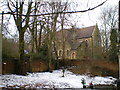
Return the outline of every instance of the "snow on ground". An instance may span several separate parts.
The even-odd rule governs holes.
[[[0,88],[5,87],[13,87],[18,88],[22,87],[29,88],[29,87],[34,88],[82,88],[83,86],[81,82],[83,78],[84,78],[84,79],[86,83],[86,85],[89,85],[90,81],[91,83],[92,81],[93,85],[102,84],[112,84],[116,79],[112,77],[102,77],[98,76],[92,77],[85,75],[78,75],[74,74],[71,72],[67,70],[65,72],[65,77],[62,77],[62,70],[56,70],[51,73],[49,72],[35,73],[28,73],[28,75],[27,76],[15,75],[1,75],[0,77],[0,81],[3,81],[1,82],[0,83]]]

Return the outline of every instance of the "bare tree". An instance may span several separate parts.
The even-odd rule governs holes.
[[[101,28],[100,26],[101,30],[101,35],[103,50],[103,54],[105,58],[108,58],[108,54],[110,43],[110,30],[113,28],[117,28],[118,24],[118,12],[117,14],[118,10],[117,12],[118,8],[117,6],[113,7],[109,7],[103,8],[101,13],[100,16]]]
[[[25,66],[24,51],[24,34],[27,29],[29,22],[29,16],[24,17],[24,18],[20,15],[18,14],[24,14],[24,6],[25,2],[21,1],[18,1],[14,2],[10,0],[11,1],[7,2],[8,9],[13,13],[14,11],[16,14],[17,15],[13,15],[14,20],[17,28],[19,32],[19,59],[18,63],[19,61],[18,65],[19,63],[18,67],[18,71],[19,69],[18,74],[23,74],[24,75],[26,71],[25,70],[24,66]],[[26,15],[30,15],[32,7],[32,2],[28,2],[28,5],[26,11]]]
[[[32,31],[33,49],[32,49],[33,51],[35,47],[38,52],[38,50],[41,44],[41,36],[43,28],[43,27],[45,28],[47,33],[47,37],[49,52],[49,66],[50,68],[52,58],[53,56],[53,51],[56,53],[55,56],[57,58],[56,43],[55,34],[57,29],[56,29],[58,17],[59,17],[59,13],[60,15],[61,13],[62,23],[61,25],[63,30],[64,20],[65,14],[77,13],[82,12],[86,12],[92,10],[93,10],[98,7],[104,4],[107,0],[100,4],[92,8],[87,9],[79,11],[67,11],[61,6],[65,6],[60,3],[62,2],[50,2],[44,3],[47,5],[42,5],[46,7],[45,9],[40,9],[44,12],[39,12],[41,11],[37,10],[37,5],[41,4],[38,2],[36,2],[37,4],[35,4],[35,9],[32,9],[33,2],[29,2],[21,1],[17,0],[16,2],[9,0],[9,2],[7,2],[7,5],[10,12],[4,13],[5,14],[9,14],[13,15],[14,20],[18,31],[19,33],[19,53],[20,58],[18,62],[19,62],[18,69],[18,74],[25,74],[26,70],[25,72],[24,67],[25,62],[24,55],[24,35],[27,29],[30,25],[30,17],[35,17],[31,20],[34,20],[32,24],[32,28],[28,28]],[[42,23],[42,19],[41,21],[38,20],[42,17],[40,16],[45,16],[46,20],[45,23]],[[36,40],[38,39],[38,21],[40,25],[39,39],[40,41]],[[34,14],[31,12],[34,11]],[[37,18],[38,16],[39,18],[39,19]],[[40,13],[37,13],[38,12]],[[53,49],[54,47],[54,50]]]

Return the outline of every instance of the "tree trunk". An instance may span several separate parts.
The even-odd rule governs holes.
[[[34,36],[35,46],[36,52],[37,54],[39,50],[38,50],[37,37],[37,22],[35,22],[35,31],[34,29],[35,33],[34,31]]]
[[[51,67],[52,61],[52,56],[51,51],[52,53],[51,49],[52,51],[52,44],[51,39],[51,35],[50,34],[52,33],[49,33],[48,38],[48,57],[49,61],[48,68],[50,72],[52,71]]]
[[[24,31],[20,30],[19,33],[19,55],[18,68],[19,72],[18,70],[18,74],[25,75],[26,71],[25,69],[25,65],[24,52]]]
[[[64,14],[63,17],[61,15],[61,24],[62,36],[63,37],[62,40],[62,47],[63,51],[62,56],[62,60],[66,59],[65,58],[65,37],[63,31],[64,19]]]
[[[42,36],[42,32],[44,25],[44,24],[42,25],[41,23],[40,25],[40,29],[39,33],[38,46],[39,50],[41,46],[41,42],[42,38],[41,40]]]
[[[29,63],[29,72],[32,72],[32,64],[34,51],[34,30],[33,29],[31,30],[32,36],[32,40],[31,45],[32,45],[30,58]],[[32,30],[33,30],[33,31],[32,32]]]

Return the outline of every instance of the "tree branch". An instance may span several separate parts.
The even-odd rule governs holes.
[[[25,16],[41,16],[54,14],[61,14],[59,13],[63,14],[74,13],[80,13],[81,11],[81,13],[93,10],[103,5],[107,0],[105,0],[105,1],[98,5],[92,8],[86,9],[87,10],[75,11],[64,12],[62,11],[60,12],[48,13],[35,15],[30,15],[20,14],[18,15]],[[16,15],[16,14],[12,12],[8,12],[3,14],[11,14]],[[2,14],[1,12],[0,14]]]

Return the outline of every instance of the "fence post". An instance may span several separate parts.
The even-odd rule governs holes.
[[[3,65],[3,69],[2,67],[3,72],[3,76],[5,74],[5,70],[6,64],[4,61]]]

